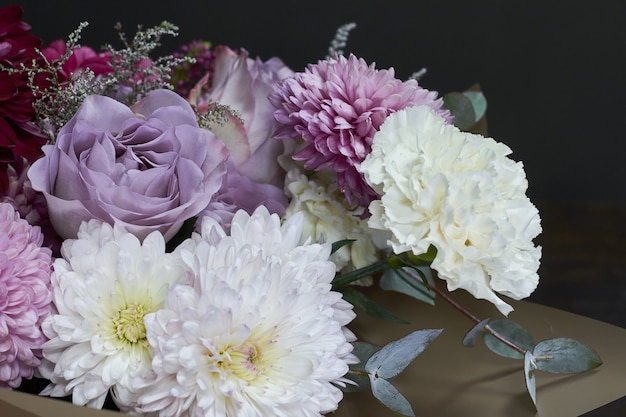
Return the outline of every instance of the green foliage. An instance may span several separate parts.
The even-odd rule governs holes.
[[[343,247],[356,241],[355,239],[345,239],[343,240],[337,241],[332,243],[331,255],[332,254],[333,254]]]
[[[371,379],[371,384],[372,392],[375,398],[392,411],[400,415],[405,416],[414,417],[415,415],[409,402],[393,385],[383,378]]]
[[[368,361],[365,368],[369,374],[380,378],[393,379],[401,372],[435,339],[441,334],[442,329],[424,329],[415,331],[405,337],[389,343],[372,355]]]
[[[464,337],[462,342],[465,347],[474,347],[476,342],[477,338],[484,333],[484,328],[491,320],[490,318],[486,318],[478,323],[468,331],[468,332]]]
[[[556,338],[539,342],[532,350],[532,355],[537,369],[548,372],[558,374],[570,374],[584,372],[596,368],[602,364],[602,362],[598,354],[587,345],[575,340],[567,338]]]
[[[526,351],[524,358],[524,372],[527,390],[536,408],[536,391],[535,372],[536,368],[530,351]]]
[[[345,377],[353,381],[356,385],[347,384],[345,387],[341,387],[342,390],[346,392],[353,392],[362,391],[371,388],[368,372],[365,370],[365,366],[370,357],[377,351],[381,348],[380,347],[372,344],[360,341],[352,342],[353,348],[352,353],[359,359],[359,363],[349,365],[349,370]]]
[[[454,117],[453,124],[463,131],[471,131],[481,119],[485,116],[487,107],[487,102],[485,97],[481,91],[466,91],[464,92],[452,92],[448,93],[443,96],[443,107],[449,110]]]
[[[444,95],[443,98],[444,102],[443,107],[449,110],[454,117],[453,124],[463,131],[468,131],[474,126],[476,119],[476,115],[471,100],[460,92],[451,92]]]
[[[525,328],[513,321],[506,319],[499,319],[489,322],[487,325],[490,329],[510,342],[511,342],[523,350],[530,350],[534,347],[534,342],[531,336]],[[522,359],[524,355],[503,343],[491,334],[485,333],[483,336],[483,340],[486,346],[495,353],[501,356],[516,359]]]
[[[419,279],[412,275],[410,268],[403,268],[401,269],[391,269],[384,272],[379,283],[382,289],[399,292],[410,296],[418,300],[434,305],[435,293]],[[421,269],[420,271],[424,274],[430,274],[430,269]]]
[[[344,299],[356,307],[362,310],[369,315],[376,318],[402,324],[408,324],[408,322],[398,317],[389,311],[380,306],[361,292],[353,287],[341,287],[336,290],[342,291]]]
[[[394,378],[406,368],[418,355],[422,353],[431,342],[438,337],[443,329],[422,329],[414,332],[400,339],[391,342],[372,354],[364,367],[368,374],[373,394],[377,400],[393,411],[404,416],[411,416],[415,415],[409,403],[395,387],[387,381]]]

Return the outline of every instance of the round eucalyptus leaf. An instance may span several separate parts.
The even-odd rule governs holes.
[[[490,328],[506,339],[524,350],[532,350],[534,346],[534,342],[531,336],[526,329],[519,324],[511,320],[505,319],[498,319],[487,324]],[[516,359],[522,359],[524,356],[514,349],[508,346],[490,334],[485,332],[483,336],[483,341],[488,348],[500,356]]]
[[[476,340],[483,332],[484,328],[488,323],[492,319],[486,318],[478,323],[468,331],[464,338],[462,342],[464,346],[469,347],[474,347]]]
[[[587,345],[573,339],[565,338],[556,338],[539,342],[533,350],[535,361],[538,369],[548,372],[558,374],[567,374],[584,372],[595,368],[601,365],[602,361],[597,353]]]
[[[444,103],[443,107],[449,110],[454,117],[453,124],[461,130],[463,131],[467,131],[473,127],[476,121],[474,108],[470,99],[461,93],[455,92],[451,92],[444,95],[443,98]]]

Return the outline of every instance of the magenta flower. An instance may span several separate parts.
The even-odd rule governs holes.
[[[189,57],[194,58],[195,62],[186,62],[175,68],[172,74],[171,83],[177,93],[186,98],[195,86],[206,75],[208,83],[204,86],[204,91],[208,90],[211,84],[215,63],[215,53],[211,48],[211,43],[198,40],[191,41],[191,43],[181,46],[179,50],[173,54],[175,58],[180,58]]]
[[[161,232],[167,240],[171,239],[186,220],[195,216],[208,205],[216,191],[221,187],[228,153],[222,142],[209,131],[198,127],[195,114],[188,102],[170,90],[155,90],[131,108],[109,97],[99,96],[88,96],[73,118],[59,130],[56,143],[44,147],[45,156],[35,162],[27,173],[34,189],[42,192],[46,196],[51,223],[62,238],[75,238],[81,222],[96,218],[110,224],[118,223],[141,239],[154,230]]]
[[[113,72],[113,68],[110,64],[111,60],[109,52],[98,53],[89,47],[82,46],[73,50],[69,58],[63,65],[61,69],[56,75],[61,83],[70,81],[71,75],[85,69],[90,69],[96,76],[107,74]],[[64,40],[55,40],[48,45],[42,52],[48,61],[53,61],[58,59],[67,52],[67,46]]]
[[[41,346],[47,340],[41,329],[41,324],[50,313],[50,305],[52,298],[50,279],[52,259],[50,249],[41,247],[43,237],[38,227],[33,227],[23,220],[10,204],[0,202],[0,387],[15,388],[20,385],[22,378],[32,378],[35,368],[39,366],[41,357]]]
[[[330,168],[336,171],[338,186],[344,193],[350,205],[355,202],[365,207],[379,197],[368,185],[357,169],[360,164],[370,152],[373,137],[388,115],[403,108],[416,105],[427,105],[450,121],[449,111],[441,109],[443,102],[436,93],[421,88],[415,80],[403,81],[394,78],[394,69],[376,70],[374,64],[368,66],[364,60],[351,55],[348,59],[342,56],[309,65],[305,71],[283,81],[269,97],[275,108],[274,116],[281,126],[276,132],[277,139],[301,138],[309,144],[294,155],[292,159],[305,161],[305,168],[315,170]]]
[[[46,142],[46,137],[35,129],[32,123],[35,114],[32,104],[34,98],[33,93],[28,86],[27,77],[24,73],[10,73],[6,71],[0,70],[0,194],[4,193],[8,182],[6,170],[7,164],[20,157],[24,157],[32,161],[41,155],[41,146]],[[31,26],[22,21],[23,9],[19,6],[14,5],[0,8],[0,61],[4,67],[18,69],[22,64],[29,65],[32,60],[37,58],[36,48],[41,47],[41,40],[30,32]]]

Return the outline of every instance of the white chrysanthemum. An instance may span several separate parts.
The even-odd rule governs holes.
[[[370,226],[390,230],[394,236],[390,242],[396,254],[410,250],[416,254],[425,253],[430,245],[435,246],[438,252],[432,266],[447,283],[449,289],[463,288],[478,298],[487,299],[496,305],[506,315],[513,309],[497,296],[495,292],[517,299],[529,296],[539,283],[537,273],[541,251],[532,241],[541,231],[538,211],[526,196],[527,182],[522,164],[506,157],[512,152],[506,145],[478,135],[462,132],[424,105],[402,110],[389,116],[375,137],[371,153],[360,166],[369,184],[383,197],[370,205]]]
[[[336,384],[342,384],[349,363],[355,362],[350,342],[355,337],[343,327],[354,318],[352,306],[330,289],[335,270],[334,264],[328,261],[330,244],[299,245],[302,223],[301,216],[295,216],[281,227],[279,218],[260,206],[251,216],[242,211],[236,213],[231,226],[231,236],[227,236],[213,219],[204,217],[201,235],[195,235],[180,246],[181,256],[191,269],[196,280],[194,285],[179,285],[172,288],[163,309],[146,317],[147,336],[153,351],[153,375],[137,386],[145,391],[139,398],[139,412],[162,416],[317,416],[335,409],[343,396]]]
[[[302,213],[304,220],[304,225],[302,237],[303,242],[308,239],[333,243],[345,239],[355,240],[351,244],[344,246],[331,255],[331,260],[335,263],[337,271],[349,271],[367,266],[379,260],[379,252],[387,246],[386,241],[389,237],[388,233],[369,228],[366,220],[361,218],[362,208],[358,207],[356,211],[346,208],[344,195],[338,190],[334,178],[328,181],[321,177],[322,173],[318,173],[313,179],[307,177],[299,169],[292,169],[286,174],[285,187],[290,198],[290,203],[286,210],[284,218],[289,218],[297,213]],[[360,284],[367,285],[371,284],[371,278],[359,280]]]
[[[144,323],[144,316],[162,307],[168,290],[172,284],[186,282],[186,268],[178,256],[166,253],[163,236],[157,232],[150,233],[142,242],[119,226],[114,227],[94,220],[82,224],[77,239],[64,241],[62,248],[63,258],[56,259],[51,279],[54,293],[53,314],[43,322],[43,330],[50,340],[43,345],[43,360],[40,370],[42,376],[52,382],[41,394],[55,396],[72,395],[72,401],[77,404],[101,408],[110,389],[116,402],[122,409],[134,400],[134,395],[127,390],[132,379],[147,374],[151,367],[151,356]]]

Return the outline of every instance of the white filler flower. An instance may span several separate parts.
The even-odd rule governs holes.
[[[463,288],[478,298],[490,300],[506,316],[513,308],[498,297],[495,292],[519,300],[531,294],[538,284],[538,271],[541,249],[531,242],[541,231],[539,212],[526,196],[527,182],[522,164],[506,157],[512,152],[506,145],[478,135],[462,132],[426,106],[414,106],[390,115],[374,138],[371,153],[360,166],[368,182],[381,196],[381,200],[372,202],[369,208],[371,213],[370,226],[390,230],[394,236],[390,241],[395,253],[411,251],[415,254],[425,253],[431,244],[438,250],[432,266],[446,282],[449,290]]]
[[[231,226],[231,236],[227,236],[219,225],[208,216],[203,219],[201,235],[196,234],[180,246],[180,253],[197,280],[194,285],[180,285],[172,288],[163,309],[146,317],[148,341],[154,350],[153,375],[143,381],[139,412],[163,416],[318,416],[336,409],[343,394],[335,384],[342,384],[349,365],[357,360],[351,353],[354,336],[343,327],[354,318],[352,306],[330,289],[336,266],[329,260],[330,244],[299,244],[302,227],[302,216],[295,216],[281,226],[279,217],[260,207],[250,216],[242,210],[236,213]]]
[[[62,248],[63,258],[56,259],[51,279],[54,293],[53,314],[44,321],[43,330],[50,340],[43,345],[44,360],[40,368],[41,375],[52,382],[41,394],[55,396],[72,395],[72,401],[77,404],[101,408],[110,389],[116,402],[121,408],[135,397],[127,390],[133,378],[145,375],[151,368],[151,356],[144,323],[144,316],[162,307],[169,287],[175,282],[186,282],[185,267],[178,257],[165,253],[165,241],[159,232],[150,233],[142,243],[134,236],[118,226],[114,227],[94,220],[82,224],[77,239],[64,241]]]
[[[331,260],[335,263],[337,272],[346,272],[365,267],[379,260],[382,249],[387,247],[386,242],[390,234],[368,227],[367,220],[360,218],[364,208],[351,209],[346,206],[345,198],[342,192],[338,190],[335,178],[328,175],[324,176],[325,171],[319,172],[311,179],[297,169],[292,169],[287,174],[285,180],[285,187],[287,194],[290,198],[290,204],[286,209],[284,217],[288,218],[298,213],[302,213],[304,220],[303,234],[302,239],[320,240],[331,243],[346,239],[351,239],[355,241],[342,247],[331,256]],[[372,282],[371,276],[357,282],[369,286]]]

